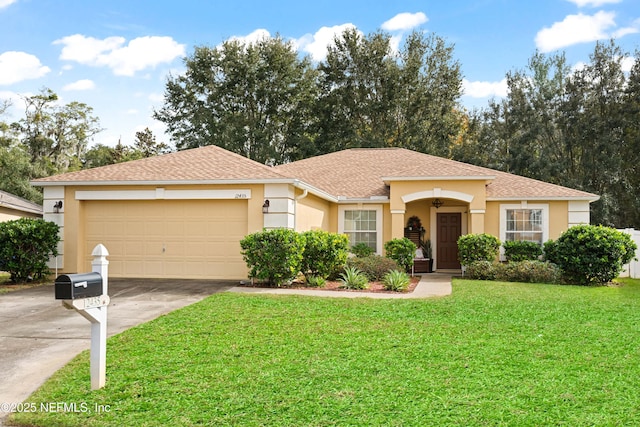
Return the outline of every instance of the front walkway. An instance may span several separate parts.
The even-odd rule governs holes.
[[[229,292],[234,292],[260,294],[273,294],[296,295],[318,296],[327,297],[360,298],[364,297],[382,299],[402,299],[419,298],[440,297],[452,294],[452,287],[451,283],[452,277],[450,274],[435,273],[430,274],[423,274],[418,284],[413,292],[408,293],[357,292],[302,289],[270,288],[261,288],[238,286],[229,289]]]

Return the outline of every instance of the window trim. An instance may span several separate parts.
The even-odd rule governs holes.
[[[381,204],[371,205],[367,204],[359,205],[354,204],[350,205],[338,205],[338,234],[345,234],[345,211],[376,211],[376,254],[382,255],[383,227],[383,222],[382,218],[383,214],[383,209]]]
[[[506,242],[507,228],[507,210],[537,209],[541,210],[542,216],[542,243],[546,242],[549,238],[549,204],[530,204],[524,201],[519,204],[500,204],[500,235],[499,237],[502,242]],[[501,247],[500,251],[501,259],[504,259],[504,249]]]

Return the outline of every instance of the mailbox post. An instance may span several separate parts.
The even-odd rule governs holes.
[[[110,301],[108,294],[108,266],[109,262],[106,258],[109,254],[105,246],[100,244],[93,249],[92,273],[62,275],[57,278],[55,284],[55,299],[62,299],[62,305],[69,309],[74,309],[85,318],[91,322],[91,337],[90,360],[91,388],[95,390],[104,387],[106,378],[106,349],[107,327],[107,307]]]

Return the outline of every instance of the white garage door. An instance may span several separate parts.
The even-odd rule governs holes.
[[[114,277],[241,279],[247,277],[247,269],[240,253],[240,241],[247,233],[247,200],[151,200],[147,201],[87,201],[83,203],[86,244],[83,253],[90,253],[98,243],[104,244],[109,252],[109,274]]]

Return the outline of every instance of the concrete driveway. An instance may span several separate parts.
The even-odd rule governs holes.
[[[54,299],[54,285],[48,285],[0,295],[0,403],[20,403],[37,389],[45,380],[79,353],[90,347],[90,322],[73,310],[64,309],[61,302]],[[231,282],[157,279],[109,279],[109,293],[111,299],[108,312],[107,329],[110,336],[174,310],[198,301],[211,294],[230,289],[236,284]],[[0,410],[0,425],[7,414]]]

